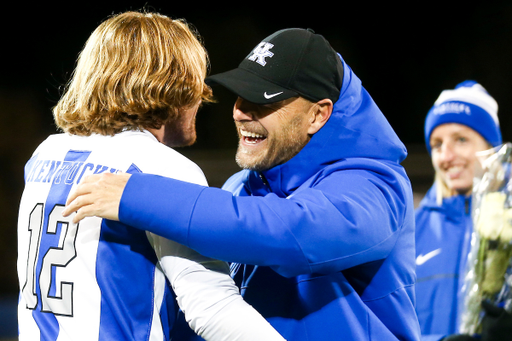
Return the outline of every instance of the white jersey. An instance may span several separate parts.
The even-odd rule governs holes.
[[[18,270],[20,293],[18,310],[19,340],[88,340],[168,340],[179,304],[192,328],[206,340],[283,340],[267,322],[240,298],[238,290],[229,276],[226,263],[206,258],[181,245],[123,224],[94,217],[86,218],[77,224],[72,223],[72,216],[64,218],[61,214],[68,195],[85,175],[107,172],[142,172],[162,175],[206,186],[206,179],[198,166],[174,150],[159,143],[151,133],[127,131],[111,137],[98,135],[84,137],[61,134],[52,135],[39,146],[25,166],[25,188],[21,200],[18,224]]]

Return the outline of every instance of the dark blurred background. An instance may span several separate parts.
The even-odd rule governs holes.
[[[388,2],[371,5],[367,2],[294,2],[283,5],[276,2],[249,1],[228,6],[218,2],[203,4],[190,1],[131,1],[115,2],[106,0],[101,2],[64,3],[2,4],[0,49],[3,63],[0,79],[0,149],[2,164],[0,182],[0,261],[3,265],[0,274],[0,338],[16,335],[15,306],[18,289],[16,271],[16,225],[18,205],[23,186],[23,165],[46,135],[57,132],[52,119],[51,109],[59,98],[61,86],[69,79],[77,57],[87,38],[97,25],[111,14],[144,8],[176,18],[185,18],[200,31],[211,59],[211,74],[234,68],[261,39],[282,28],[294,27],[311,28],[326,37],[358,76],[411,152],[404,164],[410,175],[417,198],[421,197],[432,181],[432,170],[423,143],[423,119],[442,89],[452,88],[462,80],[473,79],[481,83],[499,103],[499,113],[504,139],[509,142],[512,138],[512,100],[510,93],[512,86],[512,1],[484,1],[477,4],[441,2],[417,2],[401,5]],[[197,118],[198,140],[197,145],[180,150],[202,166],[211,186],[220,186],[229,175],[238,169],[233,160],[236,138],[230,111],[235,97],[220,88],[215,90],[219,104],[204,106]]]

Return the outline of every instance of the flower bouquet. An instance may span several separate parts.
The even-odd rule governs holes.
[[[468,259],[465,281],[461,292],[463,296],[462,302],[463,306],[459,331],[464,334],[481,334],[481,322],[484,312],[481,305],[482,301],[486,300],[497,306],[502,307],[511,313],[512,309],[512,212],[512,178],[511,174],[512,160],[512,144],[508,143],[479,155],[482,171],[475,179],[472,194],[472,218],[474,227],[471,242],[471,247]]]

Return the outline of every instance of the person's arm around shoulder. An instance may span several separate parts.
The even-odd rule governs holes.
[[[253,308],[243,300],[233,280],[225,271],[227,263],[204,257],[192,250],[162,237],[150,234],[150,239],[160,262],[162,268],[169,280],[177,296],[178,304],[185,314],[185,318],[193,330],[207,341],[228,340],[253,341],[260,340],[285,340],[282,336]],[[67,205],[63,215],[66,216],[77,210],[76,222],[88,216],[100,216],[106,219],[118,221],[119,207],[122,195],[127,182],[130,178],[130,174],[101,174],[88,176],[68,198]]]

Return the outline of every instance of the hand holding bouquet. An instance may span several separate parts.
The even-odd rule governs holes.
[[[510,173],[512,162],[512,144],[506,144],[495,149],[493,153],[484,157],[482,163],[483,173],[480,178],[476,179],[473,189],[473,218],[474,228],[471,245],[471,249],[468,259],[468,267],[462,292],[464,305],[460,328],[461,333],[472,335],[482,333],[482,318],[485,313],[482,307],[482,301],[489,302],[495,306],[504,308],[507,312],[512,312],[512,294],[510,290],[512,285],[512,182]]]

